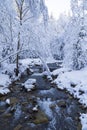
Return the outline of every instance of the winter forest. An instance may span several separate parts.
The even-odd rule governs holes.
[[[68,13],[68,15],[64,12],[60,14],[58,19],[55,19],[53,15],[49,15],[49,9],[46,3],[47,0],[0,0],[0,130],[87,130],[87,0],[70,0],[70,10]],[[58,4],[60,5],[60,1]]]

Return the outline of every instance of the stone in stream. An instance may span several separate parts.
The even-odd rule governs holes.
[[[78,126],[77,125],[77,130],[82,130],[82,126],[80,122]]]
[[[26,68],[26,73],[29,75],[33,74],[33,70],[29,68]]]
[[[18,103],[18,99],[15,97],[11,97],[9,98],[11,106],[12,105],[16,105],[14,104]]]
[[[36,107],[33,107],[33,110],[32,108],[33,112],[38,112],[38,105],[34,106]]]
[[[9,105],[10,105],[10,99],[6,99],[6,104]]]
[[[58,102],[58,106],[61,107],[65,108],[66,106],[66,101],[61,100]]]
[[[48,118],[44,112],[40,110],[37,110],[39,111],[35,114],[35,118],[32,122],[35,124],[48,123],[49,122]]]
[[[3,116],[3,118],[9,118],[13,115],[10,113],[4,113]]]
[[[52,109],[54,109],[56,106],[56,104],[51,104],[48,106]]]
[[[8,99],[6,99],[6,104],[10,109],[9,110],[10,113],[12,113],[16,110],[16,106],[18,102],[18,99],[15,97],[11,97]],[[9,107],[9,106],[10,106],[11,107]]]
[[[15,130],[19,130],[23,127],[21,126],[23,125],[19,124],[13,129]]]
[[[35,89],[36,79],[27,79],[29,80],[25,81],[26,82],[21,85],[24,86],[24,87],[28,92],[34,90]]]

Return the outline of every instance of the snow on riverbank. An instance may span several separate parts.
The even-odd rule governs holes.
[[[2,94],[6,94],[11,91],[9,89],[8,87],[10,83],[20,78],[21,74],[24,73],[22,74],[26,73],[26,69],[30,69],[29,70],[31,73],[32,71],[30,68],[30,66],[37,65],[42,65],[42,61],[38,58],[29,58],[25,59],[21,59],[19,62],[19,73],[18,77],[16,77],[15,72],[16,64],[9,64],[4,62],[4,64],[3,62],[0,68],[0,93]],[[55,62],[55,60],[51,59],[53,60],[48,59],[47,62],[48,60],[48,64],[50,60],[50,62]]]
[[[26,58],[28,59],[24,59],[20,60],[20,63],[24,65],[42,65],[42,62],[40,58]],[[47,63],[54,63],[58,62],[57,60],[49,58],[48,58],[44,61]],[[58,61],[60,62],[62,62],[62,61]]]
[[[82,130],[87,130],[87,114],[82,114],[80,118],[82,126]]]
[[[62,68],[56,70],[51,74],[55,75],[59,75],[58,76],[55,81],[53,82],[57,84],[58,88],[62,89],[66,89],[69,93],[70,92],[71,95],[72,93],[74,97],[80,100],[78,101],[85,106],[83,107],[87,107],[87,68],[85,68],[81,70],[76,71],[72,71],[68,69]],[[81,119],[80,117],[82,125],[82,130],[87,130],[87,114],[81,115]]]
[[[0,94],[2,94],[3,95],[8,93],[9,92],[11,91],[9,90],[8,87],[11,82],[8,75],[4,74],[0,74]]]
[[[38,58],[26,58],[28,59],[24,59],[20,60],[20,64],[28,66],[33,65],[42,65],[42,63],[40,59]]]

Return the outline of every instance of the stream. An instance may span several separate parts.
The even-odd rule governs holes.
[[[46,78],[43,77],[42,71],[40,66],[35,66],[31,68],[34,70],[34,73],[28,76],[27,75],[23,75],[20,80],[15,82],[10,86],[11,91],[12,92],[4,96],[0,96],[0,130],[81,130],[81,126],[79,118],[80,114],[81,113],[85,113],[85,111],[81,104],[78,103],[78,100],[74,99],[71,95],[70,96],[67,92],[57,89],[57,87],[49,82]],[[32,78],[36,79],[36,88],[34,91],[28,92],[23,88],[21,84],[25,82],[28,78]],[[51,71],[57,68],[55,64],[54,65],[50,64],[49,67]],[[11,103],[10,104],[6,104],[6,100],[9,99],[10,99]],[[36,106],[38,106],[38,110],[36,111],[35,111],[32,109]]]

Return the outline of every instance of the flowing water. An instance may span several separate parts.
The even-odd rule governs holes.
[[[77,102],[79,101],[75,99],[67,93],[58,89],[57,88],[56,86],[51,84],[48,80],[43,78],[42,72],[40,67],[33,67],[34,72],[32,75],[28,76],[26,75],[22,76],[21,80],[19,81],[17,81],[10,86],[11,92],[5,96],[0,97],[0,130],[81,130],[81,126],[79,118],[80,114],[81,113],[85,112],[85,111],[82,106]],[[35,78],[37,81],[35,90],[31,92],[26,92],[26,90],[21,86],[21,82],[22,83],[28,79],[29,78]],[[10,99],[11,103],[12,104],[8,105],[6,103],[6,99]],[[33,111],[33,109],[37,104],[38,106],[38,111]],[[50,67],[52,71],[53,68],[51,67]],[[54,64],[53,67],[56,68]]]

